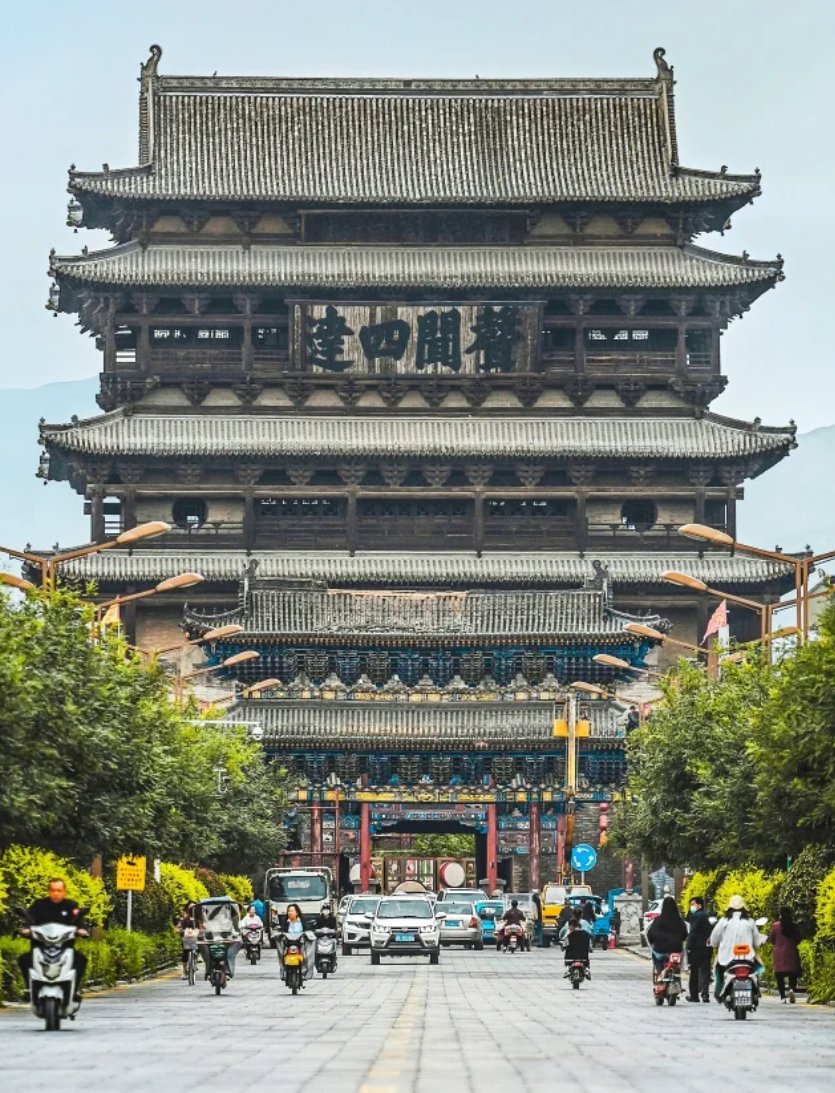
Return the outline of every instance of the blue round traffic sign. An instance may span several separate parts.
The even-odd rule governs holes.
[[[587,872],[593,869],[597,862],[597,852],[590,844],[578,844],[573,847],[571,858],[571,864],[574,869],[580,872]]]

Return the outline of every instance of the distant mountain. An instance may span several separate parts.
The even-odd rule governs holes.
[[[38,444],[38,422],[41,417],[52,423],[67,422],[73,414],[84,417],[100,412],[95,402],[99,379],[92,377],[86,379],[52,384],[31,389],[0,390],[0,544],[21,550],[28,541],[35,547],[51,547],[56,541],[64,545],[83,543],[89,539],[89,518],[83,517],[83,500],[65,483],[45,483],[35,477],[42,448]],[[0,556],[0,564],[14,573],[18,563],[10,564]]]
[[[744,501],[739,504],[737,534],[742,541],[770,549],[778,544],[785,550],[801,550],[809,543],[818,554],[835,547],[835,477],[831,474],[835,463],[835,425],[820,428],[798,437],[798,448],[779,464],[746,485]]]
[[[41,450],[37,443],[38,421],[42,417],[53,423],[67,422],[74,413],[83,418],[99,412],[94,399],[99,385],[96,376],[81,380],[47,385],[38,388],[0,391],[0,495],[0,543],[20,549],[27,541],[40,548],[58,542],[67,546],[87,541],[90,520],[83,516],[83,502],[66,483],[44,483],[35,477]],[[809,542],[817,552],[835,547],[835,477],[830,473],[835,464],[835,424],[800,436],[798,448],[777,466],[746,485],[746,499],[739,505],[738,534],[743,541],[770,548],[778,543],[786,550],[802,549]]]

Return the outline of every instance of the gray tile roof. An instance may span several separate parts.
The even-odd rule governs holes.
[[[209,583],[237,583],[250,560],[258,561],[258,578],[323,581],[335,586],[356,584],[410,587],[449,585],[468,588],[483,586],[545,587],[579,584],[593,576],[592,555],[584,558],[577,553],[537,552],[488,552],[477,558],[476,553],[450,552],[360,552],[353,556],[344,551],[297,552],[254,552],[186,549],[166,550],[149,547],[129,552],[116,549],[64,563],[62,573],[83,579],[107,583],[129,581],[151,584],[184,571],[199,571]],[[662,573],[669,570],[685,571],[719,588],[744,584],[761,584],[787,577],[788,568],[766,559],[709,551],[702,558],[696,553],[593,553],[608,568],[611,581],[616,587],[659,582]]]
[[[390,702],[329,702],[317,700],[296,703],[264,699],[243,702],[230,712],[230,720],[258,721],[264,729],[264,743],[288,750],[318,745],[333,749],[378,747],[383,739],[392,749],[414,750],[425,748],[442,751],[483,742],[489,749],[512,752],[527,747],[560,752],[565,744],[553,735],[554,703],[475,702],[419,704]],[[623,733],[617,722],[621,712],[606,703],[589,703],[592,737],[613,742]]]
[[[231,622],[241,623],[245,629],[231,641],[246,644],[254,638],[280,640],[301,635],[337,640],[342,636],[364,639],[411,638],[432,642],[475,640],[482,641],[521,636],[527,640],[545,639],[557,643],[588,637],[604,638],[610,643],[635,644],[636,638],[623,630],[625,621],[636,621],[607,609],[604,591],[593,589],[562,591],[484,591],[402,592],[255,588],[249,595],[246,607],[221,614],[191,610],[185,614],[188,624],[211,628]],[[639,620],[656,627],[662,621],[656,615]]]
[[[758,261],[734,257],[692,246],[594,246],[562,247],[549,245],[368,247],[253,245],[250,249],[224,244],[142,246],[131,243],[82,256],[51,257],[51,274],[86,284],[110,284],[124,286],[218,286],[302,289],[475,289],[480,288],[545,290],[563,288],[721,288],[776,281],[782,277],[782,260]]]
[[[149,162],[141,167],[97,172],[71,171],[70,186],[76,192],[149,199],[296,201],[330,205],[397,203],[405,205],[602,201],[694,202],[752,196],[759,192],[759,176],[737,176],[677,168],[671,86],[665,79],[500,81],[312,80],[168,77],[153,78],[147,105],[151,123],[142,139]]]
[[[127,413],[122,409],[70,425],[42,425],[42,441],[58,450],[93,455],[212,458],[261,457],[448,457],[561,458],[730,459],[786,451],[795,446],[793,429],[771,429],[707,415],[702,418],[581,417],[396,415],[351,416],[201,413],[197,414]]]

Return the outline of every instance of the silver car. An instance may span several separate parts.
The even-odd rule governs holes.
[[[380,965],[381,956],[407,956],[428,955],[430,964],[439,964],[440,942],[440,927],[443,916],[442,912],[435,913],[428,900],[418,895],[381,897],[375,914],[369,915],[371,944],[370,961],[372,965]]]
[[[459,945],[481,951],[483,947],[483,930],[481,920],[476,911],[474,903],[468,900],[445,899],[439,906],[443,908],[445,917],[441,924],[440,941],[442,946]]]
[[[374,895],[353,895],[344,911],[341,936],[343,955],[350,955],[354,948],[370,948],[370,937],[368,916],[376,912],[381,897]]]

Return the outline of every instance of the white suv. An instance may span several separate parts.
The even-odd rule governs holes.
[[[380,897],[373,895],[354,895],[350,900],[344,911],[341,937],[343,955],[350,955],[353,949],[362,947],[367,948],[370,944],[368,915],[373,915],[379,903]]]
[[[369,921],[372,965],[379,965],[381,956],[407,956],[428,955],[431,964],[439,964],[440,942],[440,924],[446,916],[440,912],[436,914],[428,900],[418,895],[409,895],[382,897],[374,914],[367,916]]]

